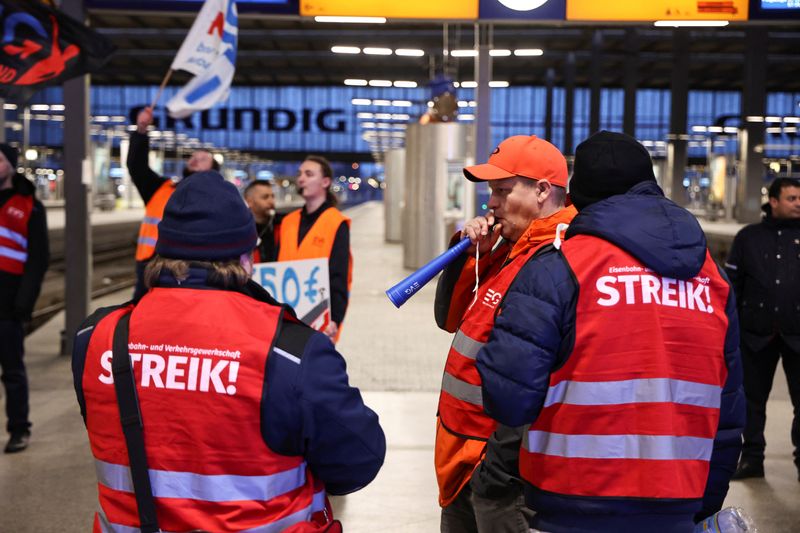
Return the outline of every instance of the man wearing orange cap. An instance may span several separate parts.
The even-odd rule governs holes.
[[[567,163],[555,145],[533,136],[512,136],[503,141],[490,156],[488,163],[464,168],[465,177],[474,182],[487,182],[491,191],[488,214],[469,220],[454,241],[468,236],[473,244],[463,256],[445,269],[437,288],[435,315],[439,327],[455,334],[446,362],[439,403],[435,457],[440,503],[442,507],[441,532],[528,532],[528,514],[517,467],[522,430],[498,424],[484,413],[480,379],[475,364],[475,356],[491,334],[498,305],[519,271],[539,249],[554,241],[560,224],[567,225],[576,213],[573,207],[566,207]],[[472,290],[477,281],[477,294]]]

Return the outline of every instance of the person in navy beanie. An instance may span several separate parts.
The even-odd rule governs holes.
[[[358,389],[349,386],[344,360],[327,337],[300,322],[289,307],[281,305],[251,279],[251,254],[257,239],[254,219],[236,188],[215,171],[195,173],[180,182],[164,208],[155,255],[146,268],[145,281],[149,289],[139,301],[98,310],[83,323],[74,341],[73,378],[102,489],[95,530],[141,529],[136,500],[130,496],[128,449],[121,427],[110,362],[114,334],[129,314],[127,337],[143,428],[144,445],[157,520],[153,527],[167,531],[237,531],[249,529],[341,532],[341,524],[334,520],[326,494],[346,494],[363,488],[375,478],[385,457],[385,439],[376,414],[364,404]]]

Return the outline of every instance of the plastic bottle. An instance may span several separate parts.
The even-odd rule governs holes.
[[[738,507],[728,507],[709,517],[696,525],[693,533],[757,533],[757,529],[751,517],[742,509]]]

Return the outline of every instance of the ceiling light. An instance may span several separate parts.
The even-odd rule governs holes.
[[[368,55],[382,55],[386,56],[388,55],[392,55],[393,51],[389,48],[371,47],[365,47],[363,50],[364,53]]]
[[[407,100],[392,100],[391,105],[398,107],[410,107],[412,106],[412,102]]]
[[[50,110],[53,111],[63,111],[65,110],[65,106],[62,104],[54,104],[50,106]]]
[[[532,49],[517,49],[513,51],[514,55],[519,57],[534,56],[543,56],[543,50],[538,48],[534,48]]]
[[[726,133],[733,134],[738,133],[738,128],[733,126],[726,126],[728,127],[724,127],[723,130]]]
[[[375,118],[374,114],[373,113],[365,112],[360,112],[358,113],[357,114],[357,118],[362,119],[371,119]]]
[[[395,54],[399,56],[416,57],[420,57],[424,55],[424,51],[420,49],[396,49]]]
[[[362,106],[371,105],[372,101],[368,99],[359,98],[355,98],[351,100],[351,105]]]
[[[361,124],[362,128],[374,128],[376,123],[372,122],[362,122]]]
[[[459,114],[457,118],[462,121],[474,120],[475,119],[475,115],[471,114]]]
[[[410,120],[410,115],[406,114],[393,114],[391,118],[394,120],[406,120],[404,121]]]
[[[723,132],[723,128],[719,126],[709,126],[706,130],[710,133],[721,133]]]
[[[760,123],[764,122],[764,117],[760,116],[747,116],[746,119],[747,122],[756,123]]]
[[[478,51],[474,50],[451,50],[449,54],[453,57],[475,57],[478,55]]]
[[[782,128],[778,127],[769,127],[771,128],[766,128],[766,132],[769,133],[773,133],[778,134],[782,133]]]
[[[3,109],[6,110],[16,110],[18,105],[10,103],[6,103],[4,104],[3,105]]]
[[[493,57],[506,57],[511,55],[511,50],[505,49],[493,49],[488,53]]]
[[[488,85],[493,88],[504,88],[509,86],[509,82],[507,81],[490,81]]]
[[[369,80],[368,85],[374,87],[390,87],[392,86],[392,82],[388,80]]]
[[[388,100],[374,100],[372,103],[377,106],[388,106],[392,105],[392,102]]]
[[[765,122],[772,123],[779,123],[782,121],[780,117],[774,116],[769,116],[765,117]]]
[[[718,20],[661,20],[653,22],[655,27],[672,27],[676,28],[681,27],[724,27],[728,25],[730,21]]]
[[[800,117],[784,117],[783,121],[786,123],[800,123]]]
[[[413,81],[408,81],[398,80],[393,83],[394,87],[403,88],[415,88],[417,87],[417,83]]]
[[[461,87],[464,88],[477,88],[478,84],[474,81],[463,81],[465,82],[461,82]]]
[[[359,54],[362,50],[358,47],[352,46],[331,46],[331,52],[341,54]]]
[[[386,17],[364,17],[342,16],[315,16],[315,22],[326,23],[374,23],[381,24],[386,23]]]
[[[707,127],[705,126],[693,126],[692,129],[693,132],[702,133],[707,132]]]
[[[367,80],[361,79],[345,79],[343,84],[350,86],[367,86],[368,83]]]
[[[30,110],[33,111],[48,111],[50,108],[50,106],[46,104],[35,104],[30,106]]]

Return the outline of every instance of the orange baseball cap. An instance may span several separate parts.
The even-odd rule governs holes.
[[[518,176],[536,180],[546,179],[553,185],[567,188],[568,173],[566,160],[560,151],[552,144],[534,135],[529,136],[520,135],[510,137],[501,142],[491,154],[487,163],[463,168],[464,176],[471,181],[476,182],[503,179]]]

